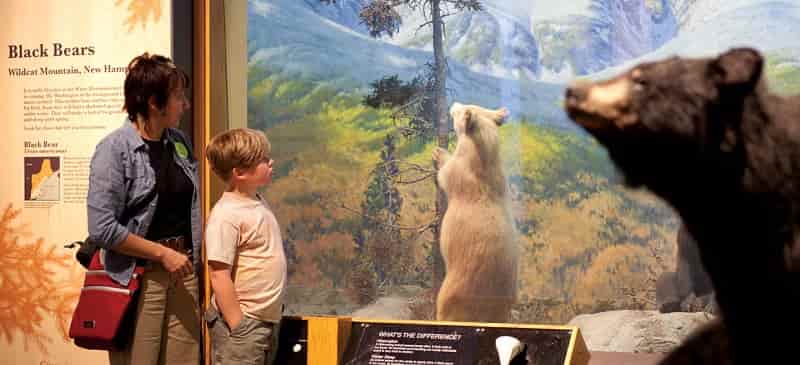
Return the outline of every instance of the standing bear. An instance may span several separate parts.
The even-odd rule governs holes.
[[[697,58],[674,57],[638,65],[613,79],[574,85],[567,89],[565,103],[569,116],[605,146],[613,162],[622,170],[629,185],[646,187],[670,203],[680,215],[690,234],[696,241],[702,263],[712,282],[722,320],[698,332],[663,360],[662,364],[777,364],[798,363],[797,338],[781,332],[800,329],[800,161],[800,96],[779,96],[769,91],[763,73],[764,59],[756,49],[735,47],[715,57]]]
[[[438,169],[437,182],[447,197],[447,209],[442,220],[440,234],[441,251],[445,264],[446,274],[437,297],[436,308],[436,320],[454,321],[509,322],[512,305],[516,300],[518,258],[519,254],[517,234],[511,210],[508,184],[501,164],[498,131],[508,114],[507,109],[489,110],[479,106],[454,103],[450,109],[457,137],[456,149],[452,155],[442,148],[434,149],[433,158]]]

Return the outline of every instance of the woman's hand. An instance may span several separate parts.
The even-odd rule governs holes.
[[[163,247],[164,250],[160,262],[166,271],[175,279],[181,279],[189,275],[193,272],[193,268],[192,263],[188,256],[167,247]]]
[[[182,279],[194,272],[192,260],[186,255],[161,244],[145,239],[135,234],[129,233],[125,240],[117,246],[113,248],[116,251],[127,255],[146,259],[154,263],[160,263],[170,275],[172,280],[178,283],[183,283]]]

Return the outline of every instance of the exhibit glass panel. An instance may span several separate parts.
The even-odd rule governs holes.
[[[775,91],[800,92],[800,42],[796,36],[798,7],[766,1],[642,0],[519,1],[515,0],[440,1],[441,9],[434,9],[431,1],[311,0],[249,0],[247,12],[247,126],[265,131],[273,145],[274,181],[264,192],[281,226],[289,273],[286,314],[333,314],[375,318],[434,319],[437,295],[446,270],[458,271],[443,286],[473,303],[503,303],[503,284],[513,279],[515,300],[508,309],[508,322],[565,324],[577,315],[620,309],[656,310],[656,282],[700,284],[675,274],[680,219],[668,205],[647,191],[628,189],[602,146],[568,118],[562,106],[566,85],[580,78],[601,79],[620,73],[636,63],[673,56],[710,56],[736,45],[755,46],[767,55],[766,73]],[[492,166],[464,163],[453,173],[491,191],[502,166],[508,201],[485,201],[459,206],[460,220],[439,230],[433,154],[439,142],[437,96],[447,112],[455,102],[508,111],[496,141],[501,160]],[[459,141],[450,115],[444,120],[451,155]],[[440,255],[441,234],[449,235],[450,267],[445,267]],[[708,309],[703,301],[678,303],[681,310],[700,311]],[[466,321],[496,318],[466,307]],[[683,256],[691,270],[692,244],[687,236]],[[513,240],[496,233],[512,225],[517,233]],[[440,19],[443,25],[441,34],[432,27]],[[454,299],[452,307],[470,304]],[[510,210],[510,221],[498,211]],[[698,288],[695,297],[709,293]]]

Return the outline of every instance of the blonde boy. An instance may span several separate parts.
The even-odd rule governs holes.
[[[229,130],[214,137],[207,148],[206,155],[212,169],[226,184],[226,190],[211,211],[207,224],[205,244],[213,293],[211,305],[205,317],[210,329],[214,364],[263,364],[276,350],[273,345],[282,313],[282,297],[287,275],[286,261],[279,227],[275,217],[267,205],[257,193],[257,189],[271,183],[273,162],[270,157],[270,143],[262,132],[244,128]]]

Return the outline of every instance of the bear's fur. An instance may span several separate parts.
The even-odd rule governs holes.
[[[434,149],[433,158],[438,169],[437,182],[447,197],[447,209],[441,222],[440,247],[446,270],[446,275],[438,293],[436,305],[436,320],[456,321],[508,322],[512,305],[515,301],[517,286],[518,245],[517,234],[510,206],[509,188],[500,159],[498,128],[508,115],[507,109],[489,110],[479,106],[454,103],[450,110],[457,136],[456,148],[452,155],[442,148]]]
[[[565,103],[569,116],[606,147],[612,160],[622,170],[630,186],[645,186],[671,204],[676,210],[697,242],[702,262],[712,281],[724,326],[708,327],[674,353],[682,355],[667,357],[664,363],[724,363],[731,360],[738,364],[795,363],[798,356],[794,336],[777,331],[795,331],[800,323],[800,267],[798,259],[800,220],[800,97],[782,97],[769,92],[762,77],[763,59],[758,51],[748,48],[733,48],[715,58],[672,58],[641,64],[613,79],[592,83],[576,84],[567,89]],[[724,341],[703,341],[704,337],[717,339],[720,332],[729,337],[731,359],[718,356],[721,352],[701,347]],[[702,356],[717,353],[711,360]]]

